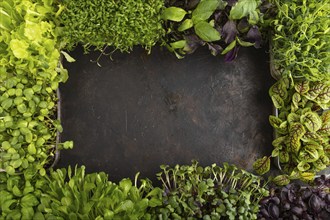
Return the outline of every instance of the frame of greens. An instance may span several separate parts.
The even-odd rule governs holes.
[[[275,107],[280,111],[279,116],[270,116],[270,122],[278,134],[273,143],[274,149],[272,155],[257,160],[253,167],[261,175],[269,170],[271,157],[278,157],[283,164],[284,173],[272,179],[275,184],[286,185],[293,179],[314,180],[315,173],[329,165],[330,146],[329,142],[330,120],[329,111],[321,111],[329,107],[330,97],[329,72],[330,0],[317,1],[295,0],[273,0],[269,2],[258,0],[209,0],[175,1],[167,0],[127,1],[103,0],[98,2],[103,6],[101,12],[93,1],[27,0],[5,0],[0,3],[0,158],[0,219],[128,219],[172,219],[189,218],[218,219],[222,216],[235,220],[235,212],[242,214],[238,219],[255,219],[259,208],[257,204],[261,197],[268,194],[259,177],[230,165],[201,167],[195,162],[190,166],[163,167],[158,177],[163,183],[163,188],[153,187],[149,180],[141,180],[138,185],[138,174],[133,182],[124,178],[118,185],[109,181],[105,173],[85,174],[85,167],[53,170],[46,170],[53,159],[55,150],[73,148],[73,142],[56,143],[56,136],[62,129],[57,113],[58,98],[57,94],[58,84],[67,81],[68,76],[59,59],[63,55],[70,63],[75,60],[62,50],[72,48],[78,43],[84,44],[86,52],[92,45],[104,55],[109,47],[122,51],[130,51],[134,45],[141,45],[149,50],[158,42],[165,45],[179,57],[192,52],[199,46],[207,45],[212,54],[225,54],[228,62],[236,57],[239,46],[260,46],[262,29],[270,25],[273,32],[271,36],[271,51],[273,76],[278,80],[269,91]],[[271,208],[260,214],[277,216],[277,200],[272,198]],[[314,195],[309,204],[316,213],[323,204]],[[329,191],[317,194],[328,202]],[[114,35],[106,31],[108,26],[116,30]],[[216,208],[202,206],[207,200]],[[297,208],[291,211],[298,216],[302,211]],[[129,22],[128,16],[132,18],[140,23]],[[104,20],[102,12],[108,16]],[[323,184],[329,181],[322,178]],[[71,11],[69,5],[74,6]],[[103,19],[101,23],[96,19]]]

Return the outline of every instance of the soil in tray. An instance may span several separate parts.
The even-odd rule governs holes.
[[[269,71],[268,56],[264,49],[257,50],[253,48],[241,49],[238,58],[233,63],[225,63],[222,57],[214,57],[205,49],[201,49],[181,60],[165,50],[155,47],[150,55],[141,48],[136,48],[129,54],[113,53],[111,62],[108,56],[100,59],[101,68],[91,61],[97,58],[99,52],[93,52],[88,55],[83,55],[83,49],[78,47],[71,55],[76,58],[76,62],[65,65],[69,72],[69,81],[61,86],[62,102],[62,122],[64,129],[61,140],[74,140],[75,146],[73,150],[61,152],[61,158],[57,167],[79,164],[87,165],[87,171],[104,171],[110,174],[110,178],[115,181],[125,177],[133,178],[136,172],[140,171],[143,177],[155,178],[161,164],[189,164],[194,158],[204,165],[225,162],[234,163],[239,167],[251,170],[253,162],[258,157],[271,154],[272,130],[267,118],[272,112],[272,104],[267,92],[272,83]]]

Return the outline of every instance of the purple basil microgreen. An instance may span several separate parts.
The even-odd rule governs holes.
[[[218,55],[222,50],[223,52],[223,49],[220,45],[211,43],[208,43],[208,47],[211,52],[212,55],[214,56]]]
[[[323,206],[323,200],[322,202],[321,198],[314,194],[314,196],[313,194],[309,200],[309,207],[315,212],[320,212],[320,211]]]
[[[329,180],[330,178],[321,177],[314,180],[314,186],[308,185],[301,186],[297,183],[293,183],[281,188],[278,187],[270,189],[270,196],[263,198],[260,202],[260,210],[258,215],[258,219],[304,219],[308,220],[321,219],[330,219],[330,198],[329,189],[330,185]],[[279,210],[279,215],[275,218],[276,210],[277,206]],[[278,205],[278,199],[280,200]]]
[[[186,9],[191,10],[196,8],[200,1],[201,0],[191,0],[187,2]]]
[[[192,53],[200,46],[206,45],[205,44],[205,42],[200,39],[197,35],[194,34],[192,35],[185,36],[185,40],[187,41],[186,48],[185,46],[184,50],[187,54],[191,54]]]
[[[228,6],[232,6],[236,4],[238,0],[226,0],[226,1],[228,4]]]
[[[228,20],[223,27],[222,30],[221,34],[224,39],[225,43],[229,44],[230,43],[234,40],[238,32],[237,30],[235,21],[229,20]]]
[[[240,47],[239,46],[235,46],[233,49],[226,54],[224,59],[226,63],[227,62],[230,62],[234,60],[236,58]]]
[[[295,206],[297,207],[293,207],[291,210],[292,213],[297,216],[301,216],[303,213],[303,209],[299,207]]]
[[[248,22],[247,18],[244,18],[240,20],[237,26],[237,30],[241,33],[245,33],[249,31],[250,25]]]
[[[271,203],[268,208],[268,212],[271,217],[276,219],[278,218],[280,213],[279,210],[278,206],[272,203]]]
[[[248,42],[255,43],[255,48],[260,48],[261,42],[262,39],[261,34],[257,26],[255,25],[253,25],[248,32],[246,36],[246,39]]]

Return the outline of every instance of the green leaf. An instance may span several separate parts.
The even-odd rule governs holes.
[[[318,131],[322,126],[322,120],[318,115],[317,113],[313,112],[307,112],[301,117],[301,121],[309,131],[314,132]]]
[[[310,163],[308,162],[313,162],[317,160],[319,158],[319,154],[317,150],[317,146],[310,144],[309,144],[305,146],[304,147],[299,153],[298,159],[299,158],[301,160]]]
[[[157,198],[151,198],[149,201],[149,206],[151,207],[155,207],[163,205],[162,204],[162,200]]]
[[[310,165],[306,162],[302,161],[297,165],[298,170],[303,172],[304,171],[309,170],[310,169]]]
[[[284,102],[282,98],[278,95],[277,94],[273,94],[271,97],[273,103],[275,108],[280,109],[283,107],[284,107]]]
[[[11,166],[6,166],[5,170],[7,174],[12,175],[16,174],[15,173],[15,169]]]
[[[207,42],[210,42],[220,40],[220,34],[216,29],[212,27],[212,25],[205,21],[200,21],[202,22],[197,23],[194,27],[196,34],[203,40]]]
[[[286,185],[290,183],[290,179],[288,175],[280,175],[276,176],[273,180],[273,182],[277,185],[282,186]]]
[[[119,186],[122,190],[124,194],[127,194],[130,190],[132,186],[132,183],[130,179],[124,179],[120,181]]]
[[[184,48],[186,44],[186,40],[180,40],[172,43],[170,43],[170,46],[174,49],[180,49]]]
[[[28,194],[24,196],[23,196],[21,200],[21,203],[20,203],[22,207],[30,207],[37,206],[39,203],[38,199],[32,194]]]
[[[276,149],[273,149],[271,156],[274,157],[280,156],[279,155],[280,149],[278,148],[274,148]]]
[[[256,160],[253,165],[253,169],[260,175],[262,175],[266,173],[270,170],[270,157],[264,156],[265,157]]]
[[[73,147],[73,141],[67,141],[63,143],[63,148],[66,149],[72,149]]]
[[[236,39],[239,44],[240,45],[245,47],[254,46],[255,43],[253,43],[241,40],[239,37],[236,37]]]
[[[73,203],[72,202],[71,198],[67,197],[63,197],[62,199],[61,197],[61,204],[64,206],[69,206]]]
[[[26,88],[28,89],[24,89],[23,93],[25,97],[29,100],[31,100],[33,98],[34,92],[32,88]]]
[[[229,17],[232,20],[236,20],[241,19],[244,17],[245,17],[256,10],[260,2],[259,0],[238,0],[238,2],[232,7],[230,12]]]
[[[227,53],[233,49],[234,49],[234,48],[236,45],[236,40],[232,41],[221,53],[223,55]]]
[[[287,120],[290,125],[297,122],[300,122],[300,116],[297,114],[295,113],[291,113],[287,116]]]
[[[61,52],[64,56],[66,60],[66,61],[72,63],[70,62],[75,62],[76,60],[67,53],[65,51],[61,51]]]
[[[299,123],[294,123],[294,124],[290,126],[289,131],[289,143],[288,150],[289,152],[298,153],[300,149],[301,145],[300,139],[303,137],[306,132],[303,125]]]
[[[312,181],[314,179],[315,175],[315,173],[308,172],[304,172],[300,174],[301,179],[307,181]]]
[[[278,155],[280,162],[281,163],[288,163],[290,159],[290,155],[289,154],[286,150],[281,151],[279,153],[279,157]]]
[[[21,113],[25,113],[27,110],[27,108],[25,104],[23,104],[25,103],[21,104],[17,106],[17,110]]]
[[[302,95],[308,92],[309,90],[309,81],[299,81],[301,82],[296,82],[294,86],[294,87],[296,91],[297,92]]]
[[[279,128],[280,126],[283,122],[281,119],[273,115],[270,115],[269,118],[270,125],[275,128]]]
[[[300,100],[301,102],[301,97],[299,93],[294,93],[292,97],[292,102],[296,109],[300,108],[298,107]]]
[[[12,106],[13,102],[13,100],[9,98],[7,99],[5,99],[5,100],[1,102],[1,107],[6,110],[7,110]]]
[[[178,7],[168,7],[170,8],[165,8],[165,9],[162,15],[162,19],[167,20],[178,22],[182,21],[187,12],[183,9]]]
[[[192,13],[192,19],[194,24],[196,24],[200,22],[201,21],[205,21],[210,18],[211,14],[212,15],[219,5],[219,1],[217,0],[203,0],[198,4],[196,8]]]
[[[19,58],[20,59],[24,59],[28,57],[29,55],[29,54],[27,50],[29,48],[29,44],[25,41],[24,40],[12,39],[10,42],[10,48],[12,51],[15,57]]]
[[[193,28],[193,21],[190,19],[185,19],[178,28],[178,31],[182,32],[183,31],[190,29],[192,26]]]
[[[125,211],[123,212],[127,212],[133,209],[134,207],[134,206],[133,202],[129,200],[124,200],[126,201],[121,202],[119,206],[114,210],[115,213],[119,213]]]

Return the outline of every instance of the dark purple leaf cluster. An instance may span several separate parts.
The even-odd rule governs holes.
[[[268,220],[273,219],[289,219],[298,220],[302,219],[309,220],[323,220],[330,219],[330,178],[326,178],[323,174],[323,176],[316,178],[314,182],[314,186],[303,186],[296,183],[289,184],[282,188],[270,188],[270,196],[266,197],[260,201],[260,205],[261,205],[259,214],[258,215],[258,219]]]

